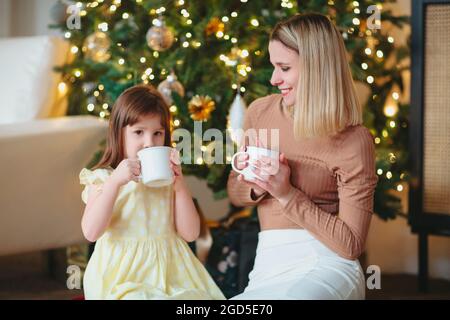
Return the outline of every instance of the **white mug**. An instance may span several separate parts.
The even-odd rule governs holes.
[[[248,146],[246,151],[241,151],[234,154],[231,160],[231,163],[233,170],[243,175],[245,180],[251,180],[259,177],[252,170],[254,167],[249,164],[246,168],[240,170],[235,166],[234,162],[236,157],[241,154],[248,154],[249,156],[248,162],[256,161],[259,157],[264,156],[279,160],[279,151],[267,149],[259,147],[252,146]]]
[[[141,172],[140,181],[147,186],[152,187],[161,187],[169,185],[172,183],[174,178],[172,169],[170,167],[170,157],[172,149],[171,147],[163,146],[155,146],[157,147],[152,147],[141,149],[137,154],[141,164]]]

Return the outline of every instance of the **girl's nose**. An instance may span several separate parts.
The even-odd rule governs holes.
[[[154,145],[153,140],[149,138],[149,139],[146,140],[144,145],[144,149],[145,148],[153,147]]]

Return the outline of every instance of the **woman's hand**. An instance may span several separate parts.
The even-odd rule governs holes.
[[[289,197],[294,187],[290,184],[290,177],[291,171],[285,156],[282,152],[277,160],[270,157],[262,156],[252,163],[251,163],[254,168],[252,171],[261,179],[256,178],[251,181],[264,190],[268,192],[282,203],[286,203],[287,198]]]
[[[141,173],[141,167],[139,159],[123,159],[119,164],[112,174],[111,179],[115,181],[120,187],[126,184],[131,181],[139,182],[139,178]]]
[[[174,149],[172,149],[170,156],[170,168],[172,169],[174,176],[174,185],[175,191],[178,191],[184,184],[184,177],[182,172],[181,163],[181,162],[178,150]]]
[[[242,170],[246,168],[249,164],[248,163],[249,155],[247,154],[239,154],[236,158],[236,165],[237,169]],[[251,187],[254,191],[255,196],[258,197],[266,191],[262,189],[257,185],[247,180],[245,180],[243,175],[239,174],[236,179],[241,182],[244,181],[248,182],[251,186]],[[240,150],[241,152],[245,152],[245,147],[241,145]]]

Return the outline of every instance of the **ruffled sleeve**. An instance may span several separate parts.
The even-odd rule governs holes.
[[[98,187],[101,187],[110,175],[110,170],[106,169],[97,169],[92,171],[88,169],[83,168],[79,174],[80,184],[85,185],[85,187],[81,195],[82,200],[86,205],[87,203],[89,191],[89,188],[94,185]]]

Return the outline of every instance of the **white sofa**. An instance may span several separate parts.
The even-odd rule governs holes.
[[[57,89],[60,82],[59,75],[53,71],[53,66],[61,64],[67,58],[68,46],[63,40],[44,36],[38,37],[0,39],[0,109],[0,256],[42,250],[53,249],[84,242],[80,225],[83,207],[81,200],[82,187],[79,183],[78,175],[80,171],[89,161],[106,135],[107,122],[92,116],[65,116],[65,96]]]

